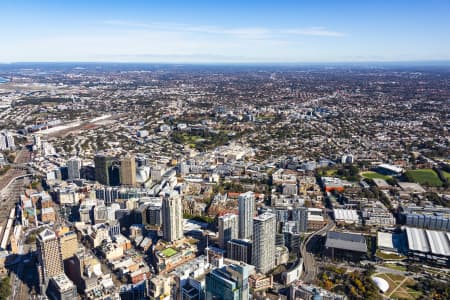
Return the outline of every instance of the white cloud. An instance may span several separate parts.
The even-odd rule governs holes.
[[[308,60],[316,59],[318,53],[317,49],[312,51],[314,43],[305,42],[301,37],[314,36],[326,36],[321,42],[334,42],[336,39],[326,37],[342,36],[342,34],[328,30],[322,27],[300,28],[286,28],[276,29],[261,27],[235,27],[201,26],[173,23],[144,23],[113,20],[77,28],[68,33],[54,32],[44,32],[38,35],[29,31],[18,39],[8,37],[0,49],[0,61],[181,61],[201,62],[226,61],[250,62],[259,61],[282,61]]]
[[[281,30],[281,32],[288,34],[298,35],[313,36],[318,36],[337,37],[341,37],[346,35],[345,33],[334,31],[327,30],[326,28],[322,27],[311,27],[309,28],[303,28],[289,29]]]
[[[332,37],[342,37],[346,35],[345,33],[329,30],[324,27],[289,28],[274,29],[262,27],[229,27],[207,26],[198,26],[186,24],[172,23],[149,23],[131,22],[119,20],[111,20],[109,21],[105,21],[103,24],[123,27],[134,28],[180,32],[187,32],[208,34],[225,35],[246,38],[253,38],[258,39],[265,38],[269,38],[280,35],[307,36]]]

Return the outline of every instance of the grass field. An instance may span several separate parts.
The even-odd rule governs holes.
[[[175,249],[171,248],[167,248],[163,250],[162,253],[164,256],[169,257],[170,257],[176,254],[178,252]]]
[[[443,176],[448,180],[450,180],[450,173],[445,171],[442,171]]]
[[[433,186],[438,187],[442,186],[442,183],[435,171],[431,169],[420,169],[416,170],[410,170],[405,172],[405,177],[406,175],[407,179],[420,184],[427,186]]]
[[[407,269],[406,267],[401,265],[393,264],[392,264],[387,263],[382,265],[385,267],[390,268],[396,270],[402,271],[406,271]]]
[[[329,169],[331,170],[326,170],[325,172],[325,176],[334,176],[337,172],[337,170],[335,169]]]
[[[368,171],[366,172],[361,173],[361,176],[365,178],[372,179],[382,179],[386,180],[393,177],[386,175],[385,175],[372,171]]]
[[[379,250],[377,250],[375,254],[378,257],[385,260],[402,260],[406,258],[407,257],[391,253],[385,253]]]
[[[395,283],[387,274],[377,274],[373,276],[379,277],[384,279],[388,282],[389,286],[389,289],[383,294],[387,295],[390,295],[394,290],[397,285]]]
[[[407,286],[414,284],[414,280],[410,278],[405,279],[405,277],[401,275],[383,273],[379,274],[373,275],[384,279],[388,282],[389,286],[389,290],[383,294],[391,299],[408,299],[413,300],[418,299],[421,295],[421,293]]]

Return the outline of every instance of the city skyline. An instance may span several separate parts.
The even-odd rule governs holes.
[[[450,24],[446,17],[450,11],[450,4],[443,1],[408,1],[360,3],[356,1],[310,3],[287,1],[275,4],[265,1],[240,3],[233,1],[222,3],[211,3],[200,1],[187,4],[176,0],[169,3],[137,1],[126,3],[98,1],[93,2],[59,3],[55,1],[44,1],[37,4],[28,0],[3,4],[0,23],[3,44],[0,50],[0,63],[29,61],[38,62],[162,62],[185,63],[292,63],[347,62],[428,61],[450,61],[450,42],[446,38]]]

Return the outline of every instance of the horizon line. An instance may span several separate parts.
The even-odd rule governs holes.
[[[158,64],[177,65],[181,64],[190,65],[303,65],[312,64],[316,65],[333,64],[396,64],[394,63],[403,64],[450,64],[450,59],[437,59],[435,60],[375,60],[357,61],[359,60],[351,61],[283,61],[248,61],[250,62],[241,61],[178,61],[180,62],[167,60],[168,61],[111,61],[107,60],[103,61],[87,61],[82,60],[78,61],[74,60],[58,61],[22,61],[4,62],[0,61],[0,65],[27,64]]]

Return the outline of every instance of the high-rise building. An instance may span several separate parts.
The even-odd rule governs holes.
[[[69,278],[63,273],[59,275],[51,278],[49,283],[49,287],[47,293],[50,299],[59,300],[74,300],[78,299],[77,288]]]
[[[250,264],[251,264],[252,254],[252,243],[250,240],[240,239],[234,239],[227,242],[227,257],[233,260],[240,261]]]
[[[5,131],[0,132],[0,150],[14,150],[15,148],[14,138],[11,133],[5,130]]]
[[[71,258],[78,250],[78,242],[76,233],[72,231],[65,233],[59,237],[62,259],[65,260]]]
[[[182,207],[182,203],[180,195],[176,192],[173,192],[165,194],[162,204],[163,218],[163,234],[164,240],[170,242],[181,239],[183,236],[183,224]]]
[[[161,226],[162,222],[162,203],[154,202],[147,207],[146,214],[146,218],[149,225],[156,226]]]
[[[249,266],[243,262],[239,264],[233,264],[214,269],[206,275],[206,299],[225,300],[231,299],[248,300],[249,298],[249,287],[248,282],[249,270]]]
[[[136,186],[136,163],[134,155],[124,157],[121,161],[120,172],[120,179],[121,185],[132,186]]]
[[[204,282],[196,280],[191,277],[189,277],[186,279],[179,280],[181,299],[186,300],[203,300],[204,298]],[[177,280],[178,282],[178,277]]]
[[[240,195],[238,199],[239,213],[239,239],[252,239],[253,232],[253,220],[255,208],[255,198],[254,193],[249,191]]]
[[[258,272],[265,274],[272,270],[275,266],[275,247],[276,225],[276,215],[270,212],[266,212],[258,216],[253,219],[253,232],[254,236],[253,243],[253,248],[252,263],[255,267]]]
[[[33,136],[33,148],[36,148],[37,150],[41,149],[41,136],[36,134],[34,135]]]
[[[120,184],[120,164],[116,161],[112,161],[110,166],[108,169],[109,185],[112,186],[119,186]]]
[[[95,206],[93,210],[93,215],[94,223],[96,224],[105,223],[108,219],[108,212],[107,208],[109,207],[105,206],[102,202],[102,204],[98,205]]]
[[[308,227],[308,209],[305,207],[298,207],[293,209],[292,214],[292,219],[295,223],[296,225],[295,232],[298,233],[302,233],[307,231]]]
[[[225,249],[228,241],[237,238],[238,223],[238,219],[236,215],[234,214],[226,214],[224,215],[219,217],[218,222],[218,226],[219,244],[222,249]]]
[[[59,242],[55,232],[49,229],[45,229],[40,233],[38,234],[36,242],[37,246],[37,254],[39,263],[38,268],[41,287],[45,287],[48,283],[50,278],[64,273],[63,261]]]
[[[94,158],[95,170],[95,180],[104,185],[109,185],[110,181],[109,174],[109,170],[112,164],[112,159],[109,157],[105,155],[101,154],[97,154]]]
[[[79,158],[74,157],[69,160],[68,159],[67,165],[68,175],[68,179],[71,180],[80,179],[81,161]]]

